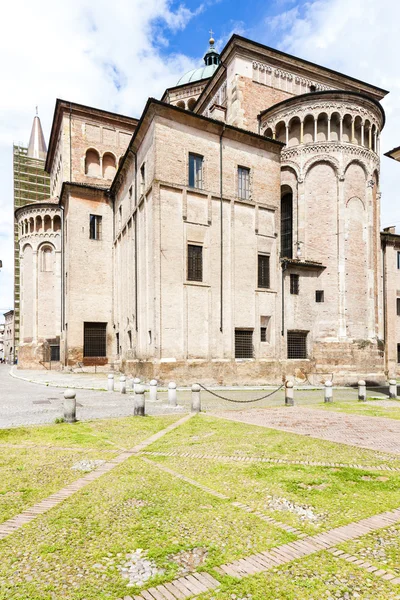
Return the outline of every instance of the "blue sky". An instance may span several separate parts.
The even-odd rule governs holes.
[[[174,85],[185,72],[200,65],[208,44],[209,31],[212,27],[218,47],[224,45],[233,32],[374,84],[392,92],[383,102],[387,118],[381,145],[383,152],[400,144],[400,72],[397,55],[400,2],[396,0],[193,0],[184,1],[154,0],[86,0],[24,0],[6,4],[2,11],[3,23],[18,23],[17,40],[14,26],[4,28],[0,37],[0,55],[8,58],[1,64],[2,90],[0,97],[0,258],[3,262],[0,278],[0,316],[13,305],[13,254],[12,237],[13,217],[12,142],[28,142],[35,108],[38,104],[46,140],[49,135],[56,97],[139,117],[148,97],[160,97],[166,88]],[[382,161],[382,226],[396,224],[400,229],[400,204],[399,199],[400,165],[384,157]]]

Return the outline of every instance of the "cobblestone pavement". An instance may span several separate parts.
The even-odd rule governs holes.
[[[304,435],[312,437],[384,452],[400,454],[400,421],[379,417],[371,417],[318,410],[302,406],[274,408],[268,410],[262,409],[254,409],[250,411],[219,411],[214,414],[223,418]]]

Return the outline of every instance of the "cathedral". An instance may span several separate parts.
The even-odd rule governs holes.
[[[382,380],[399,372],[400,310],[400,238],[392,227],[380,232],[380,135],[386,119],[380,101],[388,91],[234,34],[219,54],[211,37],[202,66],[182,76],[175,86],[165,90],[161,100],[149,98],[139,119],[59,99],[56,103],[48,149],[41,143],[50,177],[50,198],[17,208],[15,212],[20,252],[20,334],[18,360],[20,368],[45,368],[117,370],[144,378],[181,383],[260,384],[280,382],[286,377],[317,384],[329,375],[335,384]]]

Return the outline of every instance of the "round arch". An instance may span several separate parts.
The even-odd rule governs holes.
[[[317,156],[313,157],[306,162],[303,169],[304,177],[306,177],[309,171],[315,164],[322,163],[327,164],[331,166],[335,172],[337,177],[339,173],[339,163],[337,159],[328,155],[323,155],[321,156]]]
[[[369,174],[368,169],[364,162],[358,158],[355,158],[350,160],[347,164],[344,169],[344,176],[345,176],[348,169],[352,164],[357,164],[363,169],[366,179],[368,179]]]
[[[89,148],[85,154],[85,175],[97,177],[100,176],[100,155],[97,150],[93,148]]]

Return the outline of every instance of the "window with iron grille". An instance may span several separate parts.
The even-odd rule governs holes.
[[[288,193],[283,196],[281,202],[281,257],[292,258],[293,252],[293,241],[292,237],[293,221],[293,202],[292,193]]]
[[[243,329],[235,329],[235,358],[253,358],[253,330]]]
[[[262,254],[258,254],[258,288],[270,288],[270,256]]]
[[[202,253],[203,249],[202,245],[198,245],[188,244],[187,265],[187,281],[203,281],[203,257]]]
[[[299,275],[295,274],[290,274],[290,294],[297,295],[299,294]]]
[[[90,214],[90,239],[96,240],[100,240],[101,238],[101,233],[102,217],[98,215],[94,215]]]
[[[246,200],[250,198],[250,169],[245,167],[238,167],[238,195],[240,199]]]
[[[60,359],[60,346],[58,345],[50,345],[50,360],[54,362],[58,362]]]
[[[269,336],[270,335],[269,328],[271,317],[269,316],[260,316],[260,341],[263,342],[268,342],[270,341]]]
[[[189,153],[189,186],[192,187],[202,189],[203,187],[203,163],[204,157],[200,155]]]
[[[106,357],[106,333],[107,323],[85,322],[84,325],[84,357]]]
[[[324,302],[324,291],[322,290],[316,290],[316,302],[319,303]]]
[[[397,298],[396,301],[397,315],[400,316],[400,298]]]
[[[260,341],[263,342],[267,342],[267,327],[261,327],[260,330]]]
[[[308,332],[294,331],[287,331],[287,355],[288,359],[307,359],[307,338]]]

